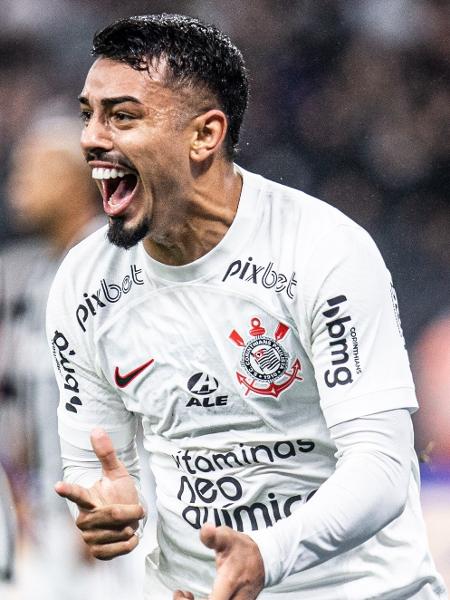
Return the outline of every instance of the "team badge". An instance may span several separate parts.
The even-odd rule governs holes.
[[[277,397],[296,381],[302,381],[303,377],[299,373],[301,369],[301,363],[297,357],[289,366],[290,355],[280,343],[289,331],[289,326],[279,322],[273,336],[267,335],[266,330],[261,324],[261,319],[254,317],[250,320],[251,328],[249,332],[251,339],[246,342],[235,329],[229,335],[230,340],[239,347],[243,348],[241,360],[241,365],[246,374],[237,371],[236,375],[240,385],[243,385],[246,389],[245,395],[251,392],[261,395]],[[265,385],[258,383],[262,381]]]

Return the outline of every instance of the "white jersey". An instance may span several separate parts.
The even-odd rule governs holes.
[[[390,275],[369,235],[337,210],[305,194],[243,171],[243,187],[237,214],[227,234],[211,252],[189,265],[174,267],[155,262],[140,244],[125,252],[107,242],[104,228],[71,250],[57,275],[48,304],[48,332],[61,392],[59,427],[62,438],[74,446],[90,450],[89,433],[96,425],[106,429],[118,449],[126,447],[135,435],[136,416],[142,417],[145,439],[157,485],[159,577],[171,589],[182,588],[205,596],[215,575],[214,555],[199,542],[198,529],[207,521],[245,532],[269,527],[309,500],[335,469],[335,447],[327,428],[355,418],[397,408],[416,409],[416,400]],[[330,600],[372,598],[394,598],[389,591],[407,589],[418,579],[433,583],[435,575],[428,553],[419,505],[417,463],[411,455],[413,475],[408,502],[403,514],[364,544],[315,567],[293,574],[260,597]]]

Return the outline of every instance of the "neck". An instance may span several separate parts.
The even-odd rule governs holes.
[[[233,165],[228,163],[221,163],[194,178],[191,193],[181,201],[186,209],[180,221],[172,221],[168,226],[164,234],[159,236],[150,234],[143,242],[144,248],[152,258],[164,264],[178,266],[190,263],[203,256],[213,249],[226,234],[234,219],[238,205],[242,187],[242,178]]]

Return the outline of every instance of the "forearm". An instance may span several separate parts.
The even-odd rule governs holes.
[[[412,428],[409,414],[405,409],[376,414],[332,427],[331,434],[338,448],[336,470],[311,499],[295,511],[291,516],[276,523],[272,528],[249,533],[258,545],[264,561],[266,575],[265,586],[274,585],[292,573],[305,570],[359,545],[374,535],[402,512],[406,501],[410,469],[410,457],[412,442]]]
[[[102,469],[99,461],[94,452],[76,447],[61,438],[61,453],[63,468],[64,480],[70,483],[77,484],[87,488],[91,487],[97,481],[102,478]],[[140,502],[144,508],[147,515],[147,508],[145,500],[141,490],[140,481],[139,457],[134,439],[129,445],[122,449],[117,451],[117,456],[120,461],[123,462],[129,474],[133,477]],[[68,501],[69,510],[74,518],[76,519],[78,515],[78,509],[75,503]],[[145,525],[145,520],[143,520],[142,527]]]

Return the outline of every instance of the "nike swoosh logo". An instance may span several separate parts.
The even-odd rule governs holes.
[[[143,364],[135,369],[124,375],[121,375],[119,371],[119,367],[116,367],[114,374],[115,382],[119,388],[123,388],[127,386],[140,374],[149,366],[155,361],[152,359],[147,362]]]

